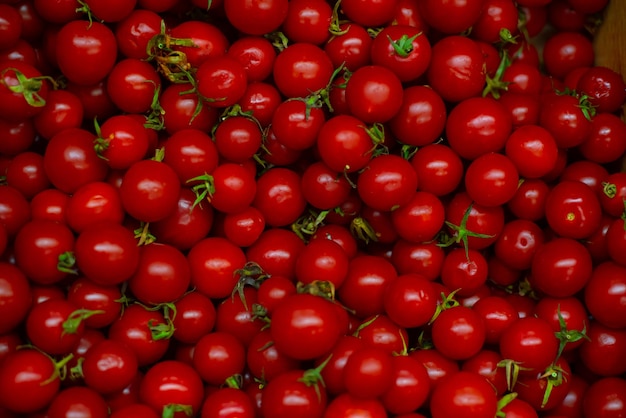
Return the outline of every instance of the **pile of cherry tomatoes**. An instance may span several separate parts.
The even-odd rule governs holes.
[[[0,0],[0,415],[5,418],[184,418],[626,418],[626,125],[621,118],[626,89],[621,73],[596,64],[593,37],[602,27],[608,0]]]

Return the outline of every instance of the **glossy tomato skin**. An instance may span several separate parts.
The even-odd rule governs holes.
[[[47,355],[36,349],[24,349],[18,350],[7,356],[8,360],[3,366],[0,372],[0,385],[2,389],[0,393],[1,404],[10,411],[26,414],[35,412],[47,407],[57,394],[60,389],[60,380],[55,369],[55,365]]]
[[[475,250],[467,250],[460,248],[454,248],[448,252],[443,262],[441,274],[441,282],[448,288],[457,290],[457,294],[461,297],[471,297],[487,283],[488,271],[488,266],[487,261],[483,254]]]
[[[406,328],[410,328],[422,326],[429,322],[435,313],[438,298],[435,289],[425,277],[417,274],[404,274],[399,276],[385,287],[384,299],[385,313],[397,324]]]
[[[549,173],[553,168],[556,163],[558,156],[558,149],[557,144],[552,135],[545,129],[539,126],[533,125],[527,125],[519,127],[512,132],[505,145],[505,153],[514,163],[520,175],[525,178],[539,178]]]
[[[564,77],[570,71],[582,67],[592,67],[594,60],[594,52],[592,42],[582,34],[577,32],[560,32],[547,39],[544,47],[543,54],[544,62],[548,73],[558,78]]]
[[[282,25],[283,30],[288,39],[294,42],[307,42],[318,45],[322,45],[331,35],[329,29],[331,23],[333,11],[331,6],[324,1],[316,0],[297,0],[295,1],[290,1],[286,17]]]
[[[234,2],[225,2],[225,10],[226,16],[231,24],[237,29],[249,35],[264,35],[270,33],[278,28],[283,22],[287,16],[289,7],[287,0],[267,0],[260,2],[251,3],[239,0]]]
[[[507,29],[514,37],[518,31],[518,11],[513,1],[507,0],[489,0],[483,2],[483,8],[482,12],[472,27],[472,37],[485,42],[494,43],[500,40],[500,30]]]
[[[315,240],[309,242],[300,253],[296,262],[296,274],[300,283],[306,284],[310,284],[323,278],[323,280],[332,283],[337,289],[341,286],[348,272],[349,258],[343,248],[337,243],[331,240]]]
[[[432,333],[432,338],[434,347],[447,357],[452,359],[459,360],[470,358],[479,352],[485,341],[486,331],[482,318],[470,308],[459,306],[444,310],[439,314],[433,322]]]
[[[97,156],[93,142],[96,138],[94,134],[81,128],[70,128],[61,131],[52,137],[49,141],[44,154],[44,169],[48,178],[54,187],[66,193],[73,193],[82,185],[95,181],[104,181],[109,169],[106,162]]]
[[[402,101],[402,86],[400,78],[391,70],[386,67],[375,64],[361,67],[352,73],[346,87],[346,101],[350,110],[351,114],[368,124],[375,123],[383,123],[393,118],[400,108]]]
[[[214,132],[214,142],[220,156],[225,158],[226,160],[238,163],[242,163],[253,157],[260,149],[262,142],[262,131],[260,128],[258,120],[244,116],[231,116],[221,121],[217,126]]]
[[[200,410],[204,396],[204,392],[202,382],[198,374],[191,366],[176,360],[166,360],[153,365],[146,373],[140,384],[139,391],[139,396],[142,401],[157,411],[162,411],[168,405],[172,404],[187,405],[195,412]],[[178,417],[186,416],[184,413],[178,412],[173,416]]]
[[[139,367],[151,365],[155,363],[163,357],[168,349],[170,344],[170,330],[166,326],[166,321],[163,314],[158,311],[149,311],[144,307],[138,304],[134,304],[125,308],[121,316],[117,318],[109,328],[108,333],[108,338],[114,340],[122,342],[131,348],[137,357]],[[160,331],[159,328],[165,328],[165,331]]]
[[[105,182],[93,182],[80,186],[69,198],[65,210],[65,218],[69,227],[75,232],[79,233],[90,225],[102,222],[108,222],[121,224],[124,218],[124,213],[118,190],[112,184]]]
[[[587,285],[584,290],[585,305],[594,319],[611,328],[620,329],[624,328],[624,322],[621,313],[625,306],[621,301],[623,293],[622,289],[623,275],[626,269],[622,266],[610,261],[607,261],[595,267]]]
[[[215,326],[216,314],[216,310],[211,300],[198,292],[193,291],[187,293],[175,302],[177,314],[173,321],[175,329],[173,337],[178,341],[188,344],[192,344],[198,341],[202,336],[211,332]]]
[[[256,182],[257,188],[253,204],[262,214],[267,225],[277,227],[288,225],[296,221],[306,206],[306,202],[302,190],[300,174],[288,168],[277,167],[268,170],[259,177]]]
[[[0,282],[2,290],[0,294],[0,314],[4,318],[0,329],[0,334],[6,334],[14,329],[25,319],[32,304],[32,293],[29,281],[25,274],[17,267],[6,262],[0,262]]]
[[[50,183],[45,173],[43,162],[43,157],[41,154],[27,151],[13,157],[5,171],[6,184],[10,185],[18,189],[24,196],[30,200],[38,193],[50,187]]]
[[[512,129],[512,123],[511,118],[504,107],[497,100],[487,97],[472,97],[460,102],[449,112],[446,122],[446,134],[449,146],[463,158],[471,160],[490,152],[498,152],[504,148]]]
[[[623,379],[612,377],[608,377],[599,380],[591,384],[585,393],[582,404],[585,416],[596,416],[600,418],[608,418],[617,417],[624,413],[624,392],[626,389]]]
[[[74,128],[78,128],[82,125],[84,111],[82,103],[76,95],[66,90],[51,90],[48,94],[45,107],[33,118],[34,125],[38,133],[48,140],[63,129]]]
[[[399,355],[401,356],[392,356],[392,363],[394,377],[390,386],[387,391],[383,394],[381,400],[386,409],[391,412],[396,414],[407,413],[418,409],[425,404],[430,393],[430,381],[425,367],[412,357]]]
[[[189,265],[191,276],[191,284],[201,293],[213,299],[218,299],[226,297],[230,295],[238,279],[237,270],[243,268],[246,263],[246,257],[242,249],[236,246],[224,238],[210,236],[201,240],[192,247],[187,254],[187,260]]]
[[[396,0],[349,0],[343,6],[344,11],[349,19],[363,26],[380,26],[390,22],[393,16],[395,10]]]
[[[357,190],[363,202],[374,209],[385,211],[390,211],[401,207],[407,204],[410,200],[418,185],[418,179],[414,169],[408,161],[399,156],[393,155],[382,155],[373,158],[360,174],[357,181]]]
[[[84,322],[74,313],[78,308],[72,303],[64,299],[50,299],[34,305],[26,318],[25,323],[26,334],[33,345],[52,355],[65,355],[70,353],[78,343],[85,330]],[[80,321],[72,321],[72,319],[77,319]]]
[[[35,142],[37,132],[34,125],[33,120],[29,119],[12,121],[12,120],[0,119],[0,131],[5,139],[0,145],[0,150],[4,154],[8,156],[16,155],[20,153],[28,150],[31,145]]]
[[[120,289],[116,286],[112,285],[100,285],[90,280],[83,277],[78,277],[69,287],[67,293],[67,299],[79,308],[94,311],[99,311],[98,314],[85,319],[85,325],[91,328],[102,328],[111,324],[120,314],[122,310],[122,305],[119,301],[122,296]]]
[[[266,322],[254,316],[253,310],[250,308],[259,302],[257,295],[256,289],[248,287],[244,288],[243,297],[236,296],[223,299],[216,307],[216,316],[215,331],[222,332],[226,332],[232,334],[239,339],[244,346],[249,347],[254,336],[261,331]]]
[[[193,46],[178,46],[176,49],[184,53],[188,61],[193,67],[197,68],[203,63],[210,59],[224,56],[229,46],[229,42],[224,33],[216,26],[211,23],[198,20],[188,20],[180,23],[171,29],[171,35],[176,38],[183,39],[191,39]]]
[[[103,80],[114,66],[117,56],[117,44],[114,33],[105,24],[98,22],[89,22],[81,20],[74,20],[63,25],[57,36],[57,63],[60,69],[69,80],[81,85],[90,85]]]
[[[569,148],[578,146],[584,142],[590,134],[592,129],[592,120],[583,112],[579,97],[575,97],[570,95],[559,95],[555,93],[549,93],[544,97],[539,118],[539,125],[548,130],[554,138],[559,148]]]
[[[484,0],[476,0],[460,3],[437,0],[427,0],[420,4],[419,10],[424,20],[429,27],[448,35],[455,35],[464,31],[477,22],[481,14]]]
[[[85,413],[94,418],[106,418],[108,415],[108,407],[102,395],[93,389],[81,386],[76,386],[65,388],[60,391],[50,404],[47,410],[47,414],[52,417],[59,417],[75,415],[77,413]]]
[[[546,199],[550,189],[546,182],[540,179],[528,179],[521,184],[513,198],[507,204],[507,208],[512,211],[515,216],[519,218],[535,221],[542,219],[545,215],[545,211]]]
[[[496,394],[493,388],[484,377],[474,373],[461,371],[446,377],[434,387],[430,401],[431,411],[433,418],[456,417],[472,417],[476,418],[481,417],[489,418],[495,415],[497,408],[497,401]]]
[[[196,343],[194,348],[192,362],[195,370],[204,382],[214,386],[218,386],[224,384],[229,377],[242,373],[245,366],[246,355],[246,351],[242,342],[231,333],[220,331],[215,331],[201,337]]]
[[[173,302],[184,295],[190,285],[190,268],[185,254],[177,248],[167,244],[153,243],[143,246],[140,250],[139,263],[137,269],[128,281],[128,287],[136,298],[142,303],[156,305],[162,303]]]
[[[246,349],[246,366],[250,371],[254,377],[270,381],[286,372],[298,369],[300,365],[300,361],[287,356],[277,349],[272,343],[272,338],[269,330],[262,330],[253,337]]]
[[[156,91],[161,88],[161,82],[158,74],[152,65],[139,59],[133,58],[127,58],[116,63],[107,78],[107,92],[112,102],[121,110],[128,113],[144,113],[149,111]]]
[[[160,33],[161,22],[161,18],[156,12],[146,9],[135,9],[124,19],[116,25],[115,36],[121,53],[127,58],[144,59],[148,57],[146,51],[148,43],[154,36]]]
[[[271,74],[274,61],[276,56],[276,52],[269,40],[261,36],[245,36],[237,39],[228,47],[227,54],[237,60],[243,65],[247,75],[248,82],[258,82],[266,80]]]
[[[397,272],[392,263],[384,259],[369,255],[358,255],[351,259],[348,274],[343,284],[338,290],[338,296],[345,306],[354,310],[357,317],[364,318],[373,315],[384,313],[383,290],[387,284],[397,278]]]
[[[345,418],[351,416],[357,411],[358,414],[372,418],[383,418],[387,416],[387,412],[382,402],[376,399],[365,399],[345,393],[343,393],[330,401],[325,411],[324,416],[328,418]]]
[[[466,192],[458,192],[450,199],[446,208],[446,221],[451,225],[455,225],[456,227],[447,227],[453,237],[458,237],[458,227],[462,226],[463,218],[469,211],[465,225],[466,230],[478,234],[482,234],[482,236],[468,236],[467,241],[468,248],[478,250],[486,248],[495,242],[501,233],[504,226],[504,212],[502,206],[486,206],[474,203]],[[460,240],[457,245],[465,244]]]
[[[323,386],[318,382],[307,384],[302,381],[305,372],[301,370],[294,370],[283,374],[271,380],[263,390],[261,410],[264,416],[269,416],[277,418],[288,418],[296,416],[304,418],[317,418],[322,417],[328,401],[328,396]]]
[[[333,65],[330,59],[326,54],[323,49],[315,45],[307,43],[293,43],[277,55],[274,66],[273,75],[278,90],[285,96],[289,98],[304,97],[325,87],[330,81],[333,70]]]
[[[197,90],[203,99],[206,106],[219,108],[225,108],[234,104],[242,97],[245,92],[247,81],[247,75],[243,64],[227,55],[218,57],[214,57],[201,63],[196,73]]]
[[[403,91],[402,104],[394,116],[388,123],[392,133],[396,136],[397,140],[408,145],[423,146],[435,143],[443,132],[447,115],[445,104],[440,95],[434,90],[427,86],[416,85],[407,87]]]
[[[207,178],[211,186],[206,198],[209,202],[212,208],[225,214],[239,213],[251,205],[257,192],[257,184],[255,181],[255,172],[241,164],[225,162],[217,165],[208,177],[205,173],[201,178]]]
[[[551,189],[546,198],[546,220],[553,231],[562,237],[577,239],[581,239],[590,235],[599,228],[602,217],[602,209],[598,198],[594,191],[585,184],[575,181],[561,181]]]
[[[473,201],[481,205],[490,207],[503,205],[513,198],[516,192],[519,181],[519,173],[513,161],[505,155],[499,153],[491,152],[479,156],[470,163],[466,169],[464,182],[466,191]]]
[[[167,133],[172,134],[183,129],[193,128],[209,132],[213,127],[217,121],[218,113],[216,109],[209,106],[202,106],[198,95],[194,92],[189,92],[189,87],[183,83],[175,83],[166,87],[162,92],[160,98],[160,104],[164,111],[162,120]]]
[[[614,113],[623,103],[626,98],[626,86],[621,75],[613,70],[603,66],[594,66],[583,73],[580,78],[577,85],[578,89],[589,96],[590,103],[595,106],[598,113]]]
[[[298,150],[303,150],[309,148],[314,145],[321,127],[326,119],[325,113],[321,108],[315,107],[311,107],[303,101],[299,100],[287,100],[278,105],[274,112],[272,120],[272,130],[278,142],[291,149]]]
[[[75,254],[79,271],[88,279],[102,285],[116,285],[130,278],[137,268],[139,261],[139,250],[133,232],[120,224],[103,222],[86,227],[76,238]]]
[[[386,351],[379,347],[365,346],[351,353],[348,358],[344,368],[344,383],[346,387],[346,391],[351,395],[368,399],[373,399],[380,396],[388,390],[393,382],[394,375],[392,370],[393,366],[392,358]]]
[[[623,135],[626,134],[626,127],[620,119],[616,115],[608,113],[599,113],[593,118],[591,131],[588,137],[580,144],[578,148],[584,157],[589,160],[602,164],[614,162],[618,155],[622,155],[626,149],[626,142]]]
[[[352,21],[350,24],[339,24],[340,33],[330,38],[324,46],[324,50],[331,60],[334,66],[337,67],[342,64],[349,70],[353,71],[363,66],[371,63],[371,51],[372,39],[369,35],[365,27]]]
[[[598,376],[606,377],[613,376],[618,376],[626,371],[626,363],[620,354],[626,345],[626,332],[621,329],[616,329],[610,328],[597,321],[591,319],[587,331],[588,339],[585,339],[579,348],[579,357],[583,366],[588,370]]]
[[[544,375],[545,372],[540,372],[535,375],[525,375],[520,377],[515,386],[520,399],[527,402],[537,411],[551,410],[563,402],[569,390],[569,379],[564,378],[571,375],[571,369],[567,361],[562,356],[555,361],[554,367],[562,373],[563,380],[559,385],[554,385],[546,398],[545,393],[550,382]]]
[[[255,418],[255,407],[252,399],[249,394],[242,390],[234,388],[222,388],[208,395],[203,402],[202,408],[200,413],[202,417],[211,417],[213,416],[223,418]]]
[[[138,371],[138,365],[137,358],[134,352],[122,342],[108,339],[104,339],[90,347],[86,353],[82,365],[83,377],[87,386],[96,391],[102,394],[113,393],[122,390],[132,382]]]
[[[499,346],[500,352],[505,359],[510,359],[519,362],[520,366],[527,368],[529,373],[536,372],[541,372],[556,358],[558,343],[551,326],[546,320],[535,317],[523,317],[512,323],[509,328],[502,333]]]
[[[568,297],[573,295],[584,288],[591,277],[593,269],[591,257],[584,245],[577,241],[569,238],[558,238],[549,241],[537,248],[531,264],[532,283],[542,292],[553,297]]]
[[[147,222],[155,222],[163,219],[172,213],[176,208],[180,191],[180,182],[177,175],[171,167],[164,163],[153,160],[140,160],[131,165],[125,172],[120,189],[120,195],[124,208],[129,215],[140,221]]]
[[[73,267],[70,260],[64,261],[74,249],[75,240],[71,231],[67,225],[45,220],[31,220],[22,227],[15,237],[14,248],[16,264],[27,276],[32,282],[40,284],[52,284],[57,283],[66,278]]]
[[[211,205],[194,205],[197,198],[194,192],[188,188],[182,187],[179,194],[177,207],[174,212],[159,221],[150,224],[150,230],[158,239],[162,243],[171,245],[183,251],[190,249],[194,245],[208,235],[214,223],[215,213]]]
[[[479,46],[474,40],[460,36],[453,35],[444,38],[433,45],[431,62],[426,74],[429,83],[435,91],[439,93],[445,101],[455,103],[475,96],[479,96],[483,88],[485,77],[483,66],[484,61],[482,52]]]
[[[425,73],[429,64],[431,55],[431,46],[427,36],[416,27],[399,25],[395,24],[384,28],[376,37],[372,43],[372,60],[374,64],[383,66],[392,70],[402,82],[409,82],[417,79]],[[406,41],[410,41],[408,45]]]
[[[338,322],[336,308],[333,303],[316,296],[305,294],[295,294],[287,297],[276,306],[272,315],[272,321],[270,329],[276,348],[289,356],[298,359],[314,359],[328,353],[336,343],[341,334],[342,330]]]
[[[251,246],[247,249],[246,254],[248,261],[256,262],[268,274],[286,277],[295,281],[295,265],[297,257],[302,250],[305,244],[294,232],[280,228],[269,228],[261,234],[258,240]]]
[[[17,120],[21,121],[33,117],[42,111],[45,104],[50,89],[47,80],[41,80],[42,73],[35,67],[29,64],[21,62],[13,62],[9,61],[4,63],[0,67],[1,71],[0,96],[2,103],[0,107],[4,118],[11,120]],[[18,88],[18,93],[12,90]],[[27,81],[20,81],[23,77]],[[25,82],[28,87],[24,86]]]
[[[332,209],[342,204],[348,197],[351,191],[351,186],[346,178],[338,175],[338,173],[330,169],[325,163],[319,161],[311,164],[304,170],[301,177],[302,191],[305,199],[309,205],[321,210],[327,210]]]
[[[498,396],[505,394],[507,390],[506,374],[504,368],[498,365],[503,360],[501,356],[498,352],[487,349],[483,349],[472,357],[464,361],[461,366],[461,370],[475,373],[482,376],[490,383],[491,383]]]
[[[544,234],[540,227],[535,223],[528,220],[520,219],[515,219],[505,224],[501,234],[495,244],[494,250],[497,257],[508,266],[520,270],[528,269],[531,265],[532,261],[537,249],[544,243]]]

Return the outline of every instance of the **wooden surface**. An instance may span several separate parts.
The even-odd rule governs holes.
[[[605,11],[602,23],[595,34],[594,39],[594,45],[596,57],[596,65],[604,66],[612,69],[620,73],[626,80],[626,0],[611,0]],[[626,104],[622,117],[626,121]]]
[[[596,65],[602,65],[614,69],[622,74],[626,74],[626,37],[624,31],[626,28],[626,0],[611,0],[604,15],[603,20],[595,35],[594,44],[596,52]]]

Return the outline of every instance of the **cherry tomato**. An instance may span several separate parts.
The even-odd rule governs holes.
[[[485,341],[486,333],[485,326],[481,317],[474,311],[470,308],[462,306],[455,307],[443,310],[435,319],[432,324],[432,339],[434,347],[446,357],[456,360],[460,360],[470,358],[480,351]]]
[[[575,181],[561,181],[552,188],[546,197],[545,206],[547,223],[558,235],[568,238],[581,239],[590,235],[598,229],[602,218],[601,214],[602,212],[600,202],[595,192],[586,184]]]
[[[273,69],[273,75],[276,86],[283,95],[290,98],[304,97],[325,87],[330,83],[333,72],[333,65],[330,59],[321,47],[308,43],[301,42],[292,44],[280,52],[276,57]],[[255,20],[258,20],[258,16],[255,16]]]
[[[483,67],[484,58],[480,46],[473,40],[465,37],[452,35],[444,38],[433,45],[431,62],[426,74],[429,83],[432,87],[446,102],[458,102],[475,96],[479,96],[483,88],[485,80],[485,75]],[[480,7],[480,1],[471,1],[463,4]],[[446,14],[445,20],[452,21]],[[435,0],[436,3],[441,1]]]
[[[405,328],[413,328],[425,325],[429,322],[435,313],[437,302],[439,298],[434,288],[428,280],[418,274],[402,274],[386,286],[383,301],[386,313],[392,321]]]
[[[464,182],[466,191],[472,200],[478,204],[489,207],[503,205],[513,198],[517,190],[519,179],[519,174],[513,161],[505,155],[491,152],[479,156],[470,163],[466,169]]]
[[[57,63],[63,74],[71,81],[80,85],[91,85],[103,80],[108,75],[115,64],[117,56],[117,43],[113,31],[107,26],[97,21],[89,22],[82,20],[73,20],[63,25],[59,31],[56,39],[57,45],[56,53]]]
[[[122,342],[114,340],[104,339],[89,348],[85,355],[82,364],[82,369],[83,377],[87,386],[101,394],[113,393],[122,390],[132,382],[138,371],[138,365],[137,358],[134,352]]]
[[[428,0],[423,2],[419,6],[419,10],[428,26],[445,34],[451,35],[455,35],[465,31],[477,22],[481,15],[484,0],[474,0],[461,3],[452,3],[441,0]]]
[[[483,376],[470,372],[461,371],[445,377],[433,388],[430,401],[431,411],[433,418],[456,417],[485,417],[485,418],[494,416],[497,410],[497,401],[496,394],[492,386]]]
[[[129,279],[135,272],[139,264],[139,258],[140,252],[133,232],[120,224],[102,222],[85,227],[76,238],[75,253],[77,266],[80,272],[88,279],[102,285],[117,285]]]
[[[200,410],[204,396],[204,392],[202,382],[199,375],[191,366],[176,360],[167,360],[158,363],[149,368],[141,382],[139,389],[139,396],[142,401],[161,413],[165,413],[165,410],[173,405],[180,405],[186,407],[193,414]],[[175,417],[182,417],[187,415],[183,410],[172,415]]]
[[[0,334],[6,334],[14,329],[25,319],[32,304],[32,291],[28,280],[24,273],[14,265],[4,262],[0,262],[0,286],[2,290],[0,293],[0,311],[3,318],[2,326],[0,326]]]
[[[301,359],[314,359],[328,353],[336,343],[340,336],[342,330],[337,320],[337,312],[334,304],[320,297],[307,294],[294,294],[287,297],[276,306],[273,313],[270,329],[276,348],[292,358]]]
[[[58,394],[61,383],[56,365],[49,356],[39,350],[32,348],[27,348],[13,352],[7,356],[0,371],[0,400],[3,407],[20,414],[32,413],[47,407]]]
[[[263,35],[268,34],[279,28],[286,18],[288,13],[289,5],[288,0],[265,0],[260,2],[250,3],[243,1],[237,0],[233,2],[229,1],[224,3],[225,12],[229,22],[237,29],[246,34],[253,35]]]
[[[194,369],[203,381],[211,385],[218,386],[224,384],[228,378],[242,373],[245,366],[246,354],[246,350],[242,342],[232,334],[227,332],[214,331],[201,337],[196,343],[193,353],[193,365]]]

